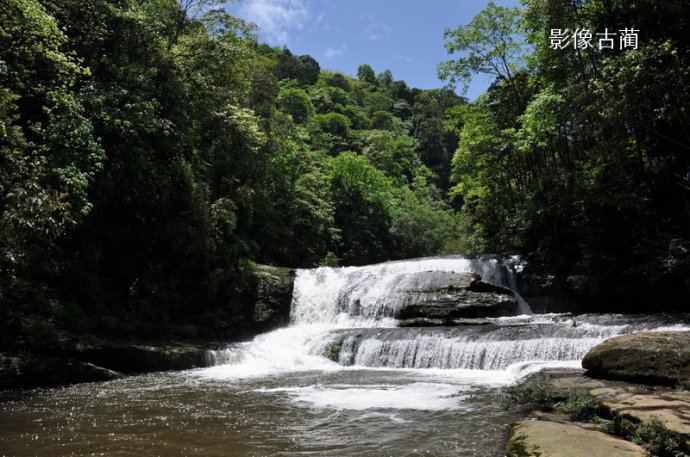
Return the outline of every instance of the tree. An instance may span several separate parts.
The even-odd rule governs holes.
[[[518,88],[512,85],[513,76],[517,70],[523,66],[527,47],[521,37],[523,33],[520,20],[520,9],[501,7],[490,1],[488,6],[477,15],[469,24],[454,29],[446,29],[443,37],[447,40],[446,47],[449,54],[462,54],[457,59],[444,62],[439,65],[439,76],[453,84],[461,84],[465,93],[474,74],[483,73],[494,77],[512,88],[516,104],[522,102],[523,96]]]
[[[371,66],[367,64],[363,64],[358,67],[357,74],[358,79],[371,85],[375,85],[377,81],[374,70]]]
[[[0,179],[0,301],[9,300],[18,314],[28,305],[45,303],[42,296],[45,286],[38,278],[53,277],[62,266],[56,255],[58,242],[90,213],[93,200],[89,191],[96,174],[102,168],[103,152],[94,134],[92,123],[85,115],[83,106],[75,97],[72,91],[77,80],[89,73],[71,54],[63,52],[67,39],[56,21],[37,0],[5,0],[0,18],[0,39],[3,43],[0,53]]]
[[[280,91],[276,100],[278,107],[286,113],[292,116],[296,123],[304,123],[316,112],[309,96],[304,90],[295,88],[288,88]]]
[[[393,197],[391,184],[384,174],[372,166],[366,158],[351,152],[343,152],[329,161],[327,170],[329,175],[331,197],[334,205],[334,221],[339,235],[334,251],[337,256],[348,264],[363,264],[384,260],[391,251],[393,241],[389,230]]]
[[[392,85],[393,81],[393,77],[391,71],[388,69],[376,76],[379,83],[382,87],[388,88]]]

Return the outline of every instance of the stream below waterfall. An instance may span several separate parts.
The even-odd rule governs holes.
[[[690,316],[650,315],[641,316],[548,314],[532,315],[522,301],[513,316],[486,318],[461,327],[398,327],[394,316],[409,298],[405,291],[435,284],[439,274],[476,273],[485,281],[515,290],[515,263],[511,258],[458,256],[386,263],[364,267],[326,268],[297,271],[290,326],[258,336],[251,342],[234,344],[208,353],[210,368],[143,375],[108,382],[0,393],[0,456],[226,456],[239,457],[280,456],[392,456],[399,457],[504,456],[509,423],[518,418],[497,403],[501,388],[545,367],[578,368],[585,353],[599,342],[616,335],[642,331],[690,329]]]

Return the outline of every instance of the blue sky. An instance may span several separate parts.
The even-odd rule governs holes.
[[[429,89],[443,86],[436,73],[437,64],[449,58],[444,46],[443,31],[467,23],[488,4],[487,0],[307,0],[240,0],[228,5],[229,13],[258,24],[260,41],[279,46],[287,46],[295,55],[310,54],[326,69],[340,71],[354,76],[360,64],[369,63],[377,73],[390,68],[395,79],[407,81],[408,86]],[[478,76],[470,87],[467,97],[473,99],[487,88],[490,81]],[[519,0],[493,0],[496,4],[507,6],[519,6]]]

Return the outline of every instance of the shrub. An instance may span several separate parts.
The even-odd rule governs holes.
[[[650,453],[658,457],[690,457],[688,446],[686,445],[685,440],[680,434],[668,430],[659,419],[653,418],[652,420],[641,425],[638,429],[635,437],[648,446]]]
[[[569,414],[571,420],[587,422],[595,421],[597,411],[599,408],[599,403],[595,397],[587,393],[569,392],[565,400],[556,403],[554,407],[557,411]]]
[[[529,382],[505,388],[501,401],[504,407],[508,407],[519,404],[528,406],[534,409],[545,411],[552,411],[557,398],[551,387],[545,383],[533,383]]]

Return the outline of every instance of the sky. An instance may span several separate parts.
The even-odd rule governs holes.
[[[322,68],[355,76],[359,65],[368,63],[378,73],[390,68],[395,80],[405,80],[409,86],[424,89],[440,88],[445,84],[437,78],[437,64],[450,58],[444,46],[443,30],[466,24],[488,4],[486,0],[257,0],[240,0],[227,5],[229,13],[258,25],[260,41],[276,46],[286,46],[295,55],[309,54],[319,62]],[[485,90],[491,81],[478,75],[471,85],[466,95],[471,101]],[[493,0],[497,4],[503,6],[519,6],[519,0]]]

